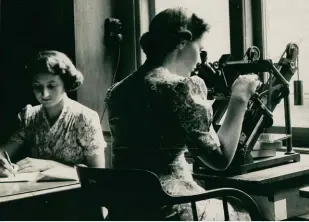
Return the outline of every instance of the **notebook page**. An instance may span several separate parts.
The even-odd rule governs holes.
[[[18,173],[14,176],[6,177],[0,177],[0,183],[18,182],[28,182],[35,181],[39,174],[39,172],[31,172],[29,173]]]

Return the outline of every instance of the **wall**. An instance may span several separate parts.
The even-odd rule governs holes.
[[[77,100],[83,104],[97,111],[101,118],[104,108],[104,102],[106,91],[111,84],[112,78],[112,73],[114,72],[116,59],[117,54],[109,53],[103,42],[104,34],[104,23],[105,19],[112,16],[111,0],[93,0],[89,1],[81,0],[74,0],[74,16],[76,63],[76,65],[85,76],[85,80],[83,86],[77,91]],[[102,120],[102,127],[104,131],[109,130],[106,115],[103,122]]]
[[[110,45],[108,47],[104,45],[104,25],[105,19],[111,17],[121,19],[123,30],[123,38],[121,44],[121,54],[118,72],[115,80],[118,81],[125,77],[136,69],[136,42],[135,29],[134,6],[134,0],[128,0],[124,1],[118,0],[93,0],[89,1],[79,0],[74,0],[74,6],[75,40],[76,62],[77,67],[82,71],[85,76],[85,81],[83,85],[79,90],[77,94],[77,100],[82,103],[97,111],[101,116],[104,110],[104,102],[106,91],[112,83],[112,79],[116,69],[118,54],[118,47],[114,47]],[[106,115],[105,114],[102,124],[104,131],[109,131]]]
[[[74,16],[76,63],[77,67],[81,70],[85,77],[85,81],[83,85],[77,92],[77,101],[97,111],[102,119],[101,124],[104,131],[109,132],[109,128],[106,111],[103,119],[102,115],[105,110],[104,101],[107,89],[111,86],[113,77],[116,69],[118,54],[118,47],[112,45],[104,46],[104,37],[105,33],[104,26],[105,19],[111,17],[121,19],[123,36],[120,46],[120,56],[119,67],[114,81],[119,81],[136,69],[136,38],[135,30],[137,25],[134,14],[135,10],[134,0],[74,0]],[[107,166],[110,166],[111,152],[110,151],[110,142],[106,153],[106,160]],[[111,139],[109,133],[105,134],[105,138],[108,143]]]

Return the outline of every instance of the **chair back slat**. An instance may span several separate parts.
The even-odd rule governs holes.
[[[223,205],[224,215],[225,221],[230,221],[229,213],[228,206],[227,198],[224,196],[222,198]]]
[[[214,189],[203,192],[205,193],[196,194],[188,196],[174,196],[169,198],[168,200],[168,204],[170,205],[174,205],[187,203],[192,202],[197,202],[210,199],[222,199],[223,211],[226,220],[229,220],[228,203],[229,202],[233,205],[230,201],[233,201],[235,205],[236,204],[241,204],[241,207],[245,207],[243,208],[249,213],[252,220],[257,221],[262,220],[262,216],[260,211],[255,201],[246,193],[238,189],[232,188],[217,188],[219,189]]]
[[[109,212],[109,219],[116,220],[143,220],[148,219],[155,220],[162,219],[160,214],[162,205],[166,194],[163,192],[162,187],[156,175],[151,172],[142,170],[130,170],[95,168],[90,168],[78,165],[76,167],[78,175],[84,195],[84,199],[94,206],[103,206],[107,208]]]
[[[192,210],[193,218],[194,221],[198,221],[198,215],[197,211],[196,202],[192,201],[194,202],[191,202],[191,206]]]

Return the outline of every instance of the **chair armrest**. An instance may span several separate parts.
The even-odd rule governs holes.
[[[215,189],[207,191],[203,193],[194,195],[186,196],[170,196],[169,194],[168,204],[173,205],[188,203],[193,203],[204,200],[222,197],[224,201],[226,197],[234,197],[242,202],[246,208],[246,209],[250,215],[252,220],[261,220],[261,216],[260,211],[256,203],[249,195],[242,191],[234,188],[218,188],[220,189]]]

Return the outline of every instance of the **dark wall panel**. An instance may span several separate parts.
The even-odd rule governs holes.
[[[24,68],[28,58],[38,51],[50,49],[62,51],[67,54],[73,61],[75,60],[74,23],[73,0],[67,0],[37,1],[33,0],[1,0],[1,23],[0,50],[1,72],[0,76],[1,80],[0,107],[0,118],[1,128],[0,126],[1,143],[10,134],[13,129],[13,121],[18,111],[28,103],[37,104],[28,85],[26,85]],[[75,93],[68,96],[75,98]]]

